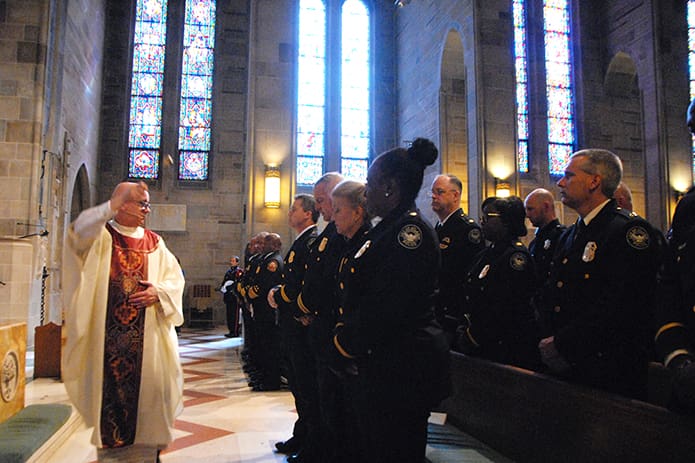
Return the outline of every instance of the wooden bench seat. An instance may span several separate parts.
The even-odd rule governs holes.
[[[452,352],[452,375],[454,390],[452,396],[443,403],[449,422],[513,460],[521,462],[632,462],[695,462],[695,418],[675,414],[664,407],[564,382],[545,375],[505,365],[501,365]]]

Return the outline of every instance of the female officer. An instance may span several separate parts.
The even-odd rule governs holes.
[[[523,201],[517,197],[502,198],[490,197],[483,201],[481,223],[484,235],[491,243],[473,259],[473,263],[464,281],[464,316],[457,332],[457,349],[465,353],[482,357],[496,362],[514,365],[537,370],[540,360],[537,347],[539,337],[536,328],[534,313],[530,301],[536,289],[535,267],[527,249],[517,238],[527,234]]]
[[[429,408],[443,399],[437,378],[445,376],[447,348],[436,350],[433,341],[438,341],[447,346],[440,328],[434,337],[430,322],[434,319],[432,306],[439,263],[438,241],[433,230],[422,218],[414,203],[422,182],[424,169],[435,161],[438,153],[433,143],[425,139],[417,139],[409,149],[395,148],[380,155],[369,168],[366,196],[368,214],[380,219],[365,236],[363,244],[346,255],[341,264],[339,276],[340,308],[333,341],[337,357],[343,359],[342,370],[348,384],[350,404],[359,420],[361,461],[379,462],[422,462],[425,454]]]

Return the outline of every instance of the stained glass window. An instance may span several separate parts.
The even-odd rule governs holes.
[[[688,61],[690,86],[690,97],[691,99],[695,97],[695,0],[689,0],[687,6],[688,38],[688,46],[689,50]],[[693,176],[695,179],[695,135],[692,136],[692,146],[691,150],[692,154],[692,164]]]
[[[544,21],[547,111],[549,171],[551,175],[562,175],[565,167],[574,147],[573,87],[571,79],[570,22],[569,0],[544,0]]]
[[[216,0],[186,0],[183,39],[183,48],[181,82],[181,93],[178,143],[179,153],[179,172],[178,176],[180,180],[206,180],[208,176],[208,162],[211,140],[212,108],[212,80],[214,60]]]
[[[359,0],[347,0],[342,6],[342,46],[341,95],[342,107],[341,122],[341,171],[344,176],[366,182],[370,142],[370,57],[369,53],[370,45],[369,34],[364,33],[369,30],[369,13],[363,2]]]
[[[529,143],[529,113],[528,90],[527,39],[526,20],[526,11],[525,0],[513,0],[513,7],[514,35],[514,45],[516,88],[517,122],[517,162],[519,172],[528,172],[529,168],[529,153],[528,149]]]
[[[129,178],[157,179],[159,171],[161,132],[163,79],[166,35],[167,5],[165,0],[137,0],[133,49],[128,141],[129,151]]]
[[[299,10],[298,78],[297,105],[297,144],[296,148],[297,158],[297,185],[313,185],[323,173],[325,142],[326,70],[326,9],[322,0],[301,0]]]
[[[327,169],[339,169],[345,176],[366,181],[370,146],[371,128],[370,103],[371,82],[370,67],[370,12],[362,0],[331,1],[313,0],[300,0],[299,12],[298,79],[297,99],[297,185],[311,186]],[[341,28],[329,29],[326,17],[331,8],[340,8]],[[341,62],[340,74],[327,72],[327,62]],[[332,107],[340,108],[339,114],[327,114],[327,101],[332,101]],[[329,146],[327,140],[341,140],[339,145]],[[336,121],[336,125],[326,126],[327,118]],[[326,92],[328,88],[339,89],[339,94]],[[336,85],[327,85],[328,78],[333,79]],[[339,150],[339,154],[330,152]]]

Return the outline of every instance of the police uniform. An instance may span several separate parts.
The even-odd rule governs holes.
[[[558,219],[554,219],[543,227],[538,229],[534,238],[529,245],[528,249],[535,262],[537,274],[541,281],[545,281],[549,274],[549,269],[556,247],[558,239],[567,228],[560,223]]]
[[[537,286],[534,263],[528,250],[519,240],[496,242],[478,254],[466,276],[462,291],[465,296],[463,324],[458,332],[459,348],[467,353],[500,363],[509,364],[531,369],[540,368],[540,359],[537,347],[539,338],[534,312],[530,303]]]
[[[287,362],[286,371],[290,389],[294,397],[298,418],[294,425],[293,436],[302,443],[302,455],[307,459],[309,453],[315,453],[310,437],[316,434],[315,430],[319,425],[319,411],[316,370],[313,354],[310,349],[307,328],[296,319],[297,307],[297,298],[301,291],[308,257],[318,235],[316,224],[312,225],[295,239],[284,260],[283,282],[274,294],[275,301],[278,305],[280,328],[283,348]]]
[[[283,260],[279,252],[273,251],[265,254],[259,258],[259,264],[255,270],[256,274],[253,278],[253,284],[248,287],[247,296],[253,306],[253,315],[257,338],[258,364],[261,374],[260,384],[253,385],[255,390],[277,390],[280,386],[280,334],[276,319],[276,311],[267,303],[267,295],[270,289],[280,284],[282,280]]]
[[[223,298],[226,308],[226,318],[229,335],[238,336],[239,322],[238,318],[239,314],[239,301],[236,289],[237,283],[240,279],[244,271],[240,267],[235,265],[230,267],[225,273],[221,287],[224,291],[223,294]]]
[[[237,292],[240,297],[242,305],[242,316],[244,327],[244,349],[242,352],[242,357],[244,361],[244,371],[248,373],[252,382],[258,368],[258,360],[257,356],[258,352],[258,340],[252,312],[253,308],[251,302],[248,297],[248,290],[253,284],[257,273],[257,269],[261,264],[263,254],[257,253],[252,255],[248,256],[242,277],[237,282]]]
[[[434,390],[441,386],[435,382],[441,371],[436,370],[437,363],[431,345],[423,345],[417,330],[433,318],[434,297],[440,257],[435,233],[416,209],[400,210],[388,215],[365,235],[365,241],[341,261],[339,272],[339,314],[333,342],[338,358],[342,360],[350,394],[349,400],[359,420],[362,461],[413,461],[424,458],[426,435],[426,422],[430,407],[443,397],[433,397]]]
[[[474,257],[485,247],[481,228],[473,219],[464,214],[463,210],[459,209],[449,216],[443,224],[438,224],[435,228],[439,241],[439,247],[441,255],[441,271],[439,275],[439,297],[436,311],[438,319],[452,334],[462,314],[462,305],[460,289],[464,281],[465,272],[471,265]]]
[[[569,379],[580,383],[637,398],[646,398],[647,386],[647,374],[651,337],[652,310],[659,255],[659,248],[656,233],[648,222],[642,218],[617,207],[615,200],[609,200],[588,225],[579,222],[568,229],[561,237],[551,267],[549,280],[543,292],[542,327],[548,330],[542,337],[553,335],[556,348],[565,360],[570,364]]]
[[[324,456],[324,461],[337,461],[350,452],[352,444],[347,436],[349,431],[343,427],[345,412],[342,391],[338,380],[328,367],[327,358],[327,350],[330,346],[337,313],[336,276],[339,259],[346,245],[346,239],[337,232],[335,225],[331,220],[326,226],[321,234],[317,237],[308,257],[303,286],[297,300],[297,317],[313,317],[312,323],[308,327],[309,339],[317,370],[318,395],[316,401],[319,405],[321,427],[317,436],[312,436],[312,441],[322,443],[320,451]]]
[[[691,361],[695,360],[695,295],[695,218],[695,189],[680,200],[674,215],[672,229],[669,235],[668,251],[664,260],[664,267],[660,273],[657,321],[657,329],[655,338],[656,348],[659,360],[668,366],[672,360],[681,355],[686,355]]]

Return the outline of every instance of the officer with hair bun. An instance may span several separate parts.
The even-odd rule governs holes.
[[[481,222],[485,236],[491,244],[476,256],[466,276],[462,290],[465,299],[463,322],[457,330],[457,349],[465,353],[475,355],[497,362],[538,370],[540,363],[537,346],[539,339],[531,299],[537,289],[536,272],[534,262],[527,248],[518,238],[526,234],[524,205],[520,198],[514,196],[507,198],[490,197],[483,201]]]
[[[415,199],[422,185],[424,168],[436,160],[438,152],[434,144],[426,139],[418,138],[409,149],[395,148],[380,155],[369,168],[366,195],[367,212],[379,222],[364,236],[364,243],[354,252],[349,252],[341,262],[338,281],[340,305],[333,343],[336,358],[335,369],[342,371],[351,407],[358,420],[360,458],[356,461],[419,463],[424,462],[429,410],[445,396],[448,348],[444,333],[434,320],[433,308],[440,258],[436,234],[415,206]]]

